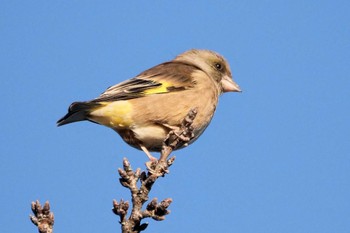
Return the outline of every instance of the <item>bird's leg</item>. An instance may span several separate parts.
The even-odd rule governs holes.
[[[164,176],[164,174],[169,172],[168,168],[174,161],[176,157],[168,158],[172,151],[182,147],[186,145],[194,136],[192,124],[195,118],[197,113],[197,109],[191,109],[185,118],[182,122],[180,127],[173,126],[165,124],[162,125],[170,130],[167,136],[163,142],[160,159],[154,162],[150,161],[146,163],[146,166],[149,172],[149,173],[153,174],[157,176]],[[150,155],[148,151],[145,147],[140,145],[141,149],[149,156]]]
[[[141,144],[139,144],[139,145],[142,150],[147,156],[151,162],[154,162],[158,160],[158,159],[151,155],[151,154],[146,147]]]

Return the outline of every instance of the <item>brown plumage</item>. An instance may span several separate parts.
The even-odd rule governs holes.
[[[133,78],[111,87],[94,100],[83,102],[76,102],[71,105],[67,114],[57,122],[58,126],[82,120],[88,120],[114,129],[129,145],[142,150],[150,157],[149,151],[160,151],[164,140],[170,130],[178,128],[190,109],[196,108],[198,113],[192,125],[194,129],[194,137],[189,144],[196,140],[209,124],[213,116],[220,94],[231,91],[235,92],[240,91],[239,86],[233,81],[229,65],[223,57],[213,51],[205,50],[190,50],[181,54],[171,61],[163,63],[145,71]]]

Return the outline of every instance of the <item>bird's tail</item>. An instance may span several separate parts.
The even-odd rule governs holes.
[[[88,117],[91,111],[100,105],[99,103],[91,102],[75,102],[71,104],[66,115],[57,121],[57,126],[61,126],[67,124],[79,121],[88,120]]]

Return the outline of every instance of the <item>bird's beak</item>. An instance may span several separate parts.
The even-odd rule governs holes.
[[[221,83],[223,90],[223,92],[241,92],[241,90],[238,84],[233,81],[232,78],[226,75],[222,78]]]

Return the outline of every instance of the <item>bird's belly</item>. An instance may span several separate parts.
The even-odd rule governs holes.
[[[151,151],[160,151],[164,140],[169,132],[170,131],[165,129],[165,128],[158,125],[149,125],[147,126],[142,126],[134,127],[132,130],[135,136],[135,138],[142,142],[143,147],[144,146]]]

